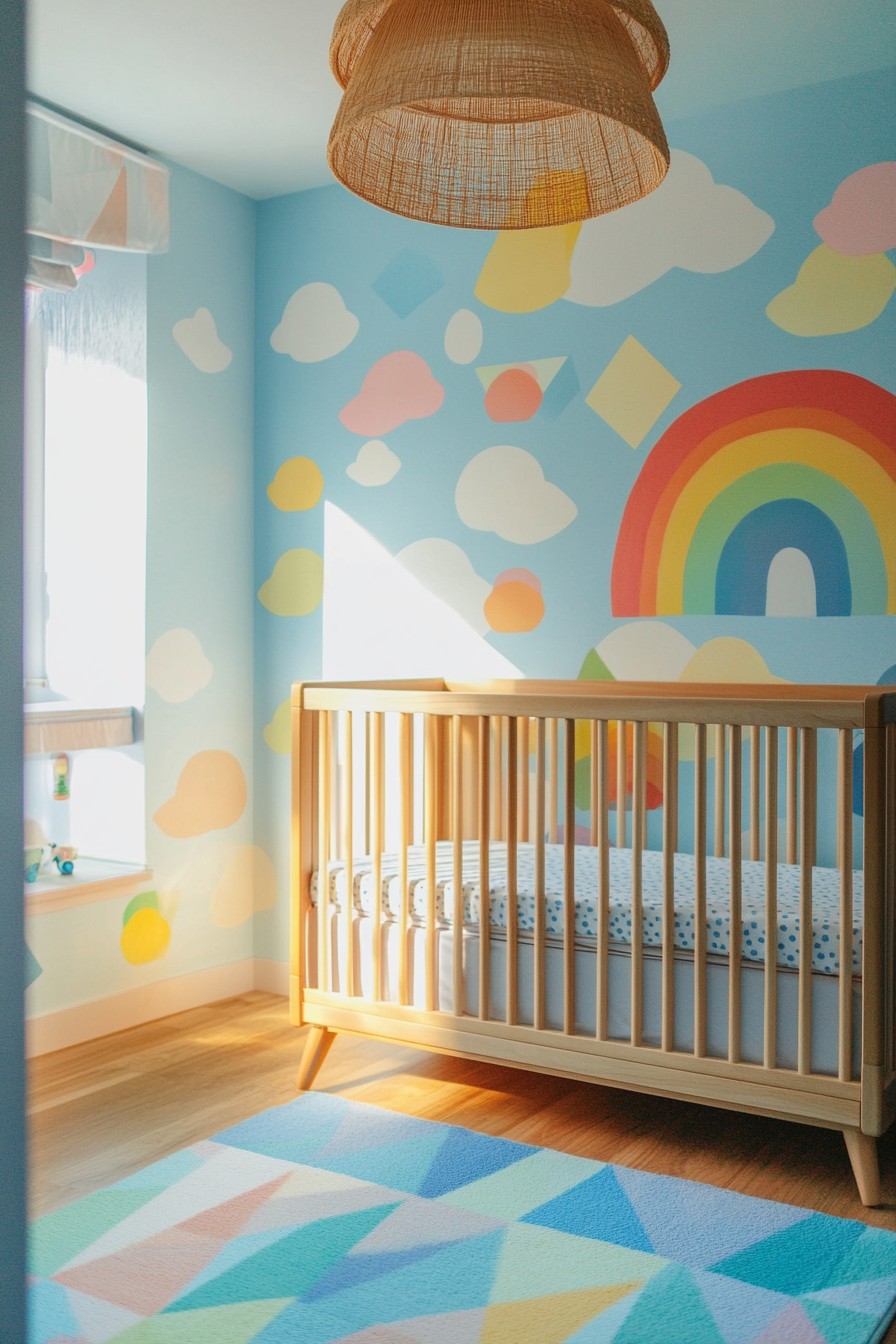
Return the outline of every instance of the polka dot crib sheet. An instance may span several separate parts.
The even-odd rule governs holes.
[[[813,868],[813,970],[829,974],[840,972],[840,875],[838,869]],[[742,862],[742,959],[762,963],[766,960],[765,863]],[[707,907],[707,950],[712,954],[730,954],[730,860],[708,857],[706,861]],[[779,966],[798,968],[800,869],[796,865],[779,864],[776,960]],[[575,936],[583,940],[597,937],[599,851],[593,847],[575,846]],[[632,850],[611,848],[609,854],[610,880],[609,941],[630,945],[632,924]],[[642,857],[644,946],[662,946],[663,857],[660,851],[644,850]],[[675,854],[675,948],[694,949],[694,856]],[[564,846],[545,845],[546,928],[549,937],[563,937]],[[490,926],[499,931],[507,928],[507,845],[501,841],[489,845]],[[535,845],[517,845],[518,929],[535,930]],[[439,841],[436,854],[436,917],[440,924],[451,925],[454,913],[453,844]],[[478,928],[480,905],[479,841],[466,841],[463,846],[464,922],[469,929]],[[426,851],[423,846],[411,846],[408,855],[409,916],[414,923],[425,922],[427,902]],[[401,898],[398,854],[384,854],[382,860],[382,908],[384,919],[400,916]],[[353,860],[354,905],[368,915],[373,910],[373,879],[369,855]],[[863,874],[853,872],[853,973],[861,975]],[[328,867],[331,902],[341,908],[346,888],[345,864],[335,860]],[[318,874],[312,877],[312,902],[318,903]]]

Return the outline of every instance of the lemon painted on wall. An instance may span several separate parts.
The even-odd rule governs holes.
[[[123,914],[123,929],[120,941],[121,952],[131,965],[142,965],[162,958],[168,950],[171,938],[171,926],[159,910],[158,894],[153,891],[139,894],[127,905]]]

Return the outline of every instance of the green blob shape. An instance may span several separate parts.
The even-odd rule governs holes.
[[[143,1189],[105,1190],[94,1193],[36,1221],[31,1226],[29,1238],[29,1271],[37,1275],[49,1278],[71,1259],[85,1249],[106,1232],[161,1193],[164,1187],[148,1187]]]
[[[249,1299],[295,1298],[307,1292],[320,1276],[336,1264],[399,1205],[395,1202],[359,1212],[323,1219],[301,1227],[287,1237],[247,1258],[232,1269],[203,1284],[165,1309],[165,1313],[244,1302]]]
[[[591,757],[587,756],[577,761],[575,765],[575,798],[576,808],[580,811],[589,811],[591,804]]]
[[[706,509],[697,526],[685,562],[682,609],[684,614],[714,615],[716,575],[723,548],[735,527],[754,509],[780,499],[797,498],[816,506],[829,517],[840,533],[846,548],[852,592],[852,615],[881,615],[887,613],[888,579],[880,538],[869,513],[851,490],[826,473],[796,462],[767,465],[745,474],[722,491]]]
[[[258,593],[259,601],[273,614],[281,616],[303,616],[311,614],[321,603],[323,595],[323,560],[319,554],[306,548],[297,548],[286,552],[277,560],[270,578],[263,584]]]
[[[689,1271],[683,1266],[671,1263],[647,1283],[617,1334],[613,1336],[614,1344],[726,1344],[707,1305]]]
[[[158,911],[158,895],[156,891],[150,891],[136,895],[126,906],[122,918],[122,926],[125,927],[132,916],[142,909],[149,908]]]
[[[871,1336],[876,1320],[863,1313],[854,1312],[844,1308],[803,1298],[800,1304],[827,1344],[865,1344]]]
[[[200,1344],[201,1340],[216,1344],[249,1344],[293,1299],[288,1298],[262,1301],[251,1301],[181,1313],[157,1315],[128,1328],[114,1337],[116,1344]]]
[[[615,678],[596,650],[592,648],[587,655],[578,674],[578,679],[609,681],[615,680]]]
[[[818,1214],[813,1214],[789,1228],[762,1240],[709,1268],[715,1273],[725,1275],[756,1286],[792,1296],[824,1289],[832,1286],[834,1271],[864,1232],[862,1225]]]

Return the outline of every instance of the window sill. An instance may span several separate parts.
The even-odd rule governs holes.
[[[135,864],[80,857],[76,862],[76,871],[71,876],[47,875],[24,885],[25,915],[40,915],[135,894],[153,880],[153,871]]]
[[[135,742],[133,707],[94,708],[82,707],[66,701],[25,704],[24,709],[24,747],[26,755],[34,755],[99,748],[107,748],[130,745]]]

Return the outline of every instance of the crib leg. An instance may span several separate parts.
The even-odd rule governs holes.
[[[850,1128],[843,1131],[847,1148],[860,1197],[864,1206],[875,1207],[881,1203],[880,1180],[876,1139],[866,1135],[859,1130]]]
[[[297,1077],[297,1088],[301,1091],[310,1089],[335,1039],[335,1034],[324,1027],[314,1025],[310,1029],[305,1045]]]

